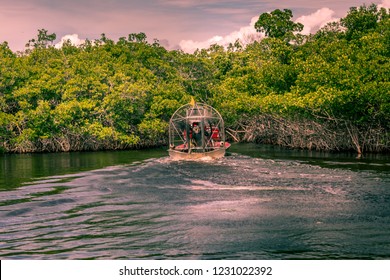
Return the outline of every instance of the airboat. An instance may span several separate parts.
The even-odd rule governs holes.
[[[219,112],[212,107],[203,103],[198,103],[193,100],[190,103],[183,106],[176,110],[172,116],[169,123],[169,149],[168,151],[171,158],[175,160],[198,160],[204,158],[209,158],[214,159],[224,157],[226,150],[230,147],[230,143],[226,142],[225,139],[224,122]]]

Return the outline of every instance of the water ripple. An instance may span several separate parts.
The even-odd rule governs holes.
[[[389,177],[376,173],[327,168],[296,161],[263,159],[234,154],[221,160],[202,162],[189,162],[171,161],[166,157],[67,175],[39,178],[12,190],[0,192],[0,257],[12,259],[175,259],[311,259],[390,258],[390,182]]]

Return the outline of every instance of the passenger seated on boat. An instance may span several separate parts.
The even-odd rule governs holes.
[[[194,122],[193,124],[192,131],[192,140],[193,138],[196,145],[196,146],[200,146],[202,142],[201,128],[200,127],[198,123]]]
[[[213,127],[212,130],[211,138],[214,140],[218,140],[216,141],[220,140],[220,135],[218,127]]]

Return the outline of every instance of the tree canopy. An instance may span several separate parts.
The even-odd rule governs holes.
[[[302,31],[304,26],[300,23],[296,23],[291,20],[293,16],[292,11],[288,9],[281,10],[277,9],[269,13],[264,13],[260,15],[258,21],[255,23],[255,27],[258,32],[264,32],[266,36],[279,39],[285,40],[289,40],[295,35],[292,33]]]
[[[259,32],[264,32],[268,37],[243,47],[238,41],[226,49],[217,45],[189,54],[176,50],[168,51],[155,40],[151,44],[144,33],[133,33],[114,42],[103,34],[99,39],[75,46],[66,41],[61,48],[55,48],[52,43],[57,37],[44,29],[38,30],[38,36],[28,42],[29,48],[23,53],[13,53],[6,42],[0,43],[0,151],[9,152],[65,151],[139,148],[166,144],[168,122],[171,115],[178,107],[190,101],[191,97],[215,107],[224,117],[228,133],[234,139],[282,145],[297,148],[328,150],[354,150],[358,152],[390,152],[390,24],[389,11],[373,5],[363,6],[351,10],[340,22],[331,23],[300,41],[296,37],[303,25],[293,23],[291,10],[279,10],[261,15],[255,26]]]

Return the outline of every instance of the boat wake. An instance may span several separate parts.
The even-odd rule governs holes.
[[[387,177],[341,169],[324,168],[295,161],[254,158],[233,153],[229,156],[218,159],[202,161],[175,161],[168,157],[157,158],[68,175],[41,178],[10,191],[0,193],[1,258],[52,259],[130,259],[138,258],[157,259],[227,259],[344,258],[389,258],[390,241],[388,235],[390,228],[390,181]]]

